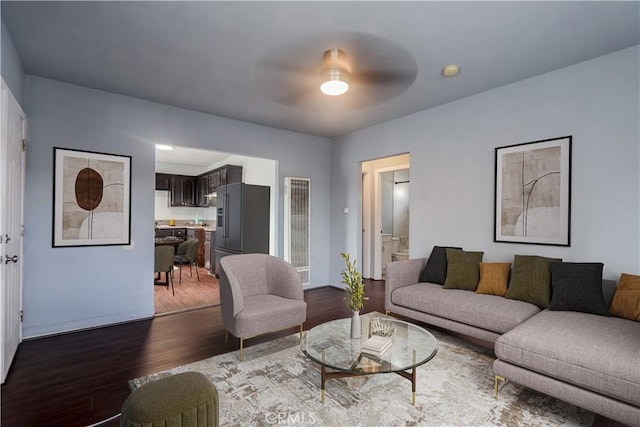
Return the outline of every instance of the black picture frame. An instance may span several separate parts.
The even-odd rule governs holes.
[[[53,160],[53,206],[52,247],[104,246],[115,245],[131,245],[131,156],[104,153],[54,147]]]
[[[495,148],[495,181],[494,242],[517,243],[562,246],[570,246],[571,198],[571,163],[572,135]]]

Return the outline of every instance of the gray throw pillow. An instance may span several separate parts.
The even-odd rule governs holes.
[[[550,310],[576,311],[606,316],[611,316],[603,295],[602,284],[603,263],[550,263],[550,269],[552,285],[552,292]]]

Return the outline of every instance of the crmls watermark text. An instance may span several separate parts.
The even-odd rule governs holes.
[[[316,424],[319,420],[316,415],[312,412],[307,413],[301,412],[290,413],[282,412],[267,412],[265,415],[265,419],[268,424],[275,425],[302,425],[306,424],[311,425]]]

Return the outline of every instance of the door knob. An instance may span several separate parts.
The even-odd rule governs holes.
[[[12,262],[17,263],[18,261],[18,257],[19,256],[15,255],[12,257],[8,256],[10,255],[5,255],[5,264],[9,264],[7,263]]]

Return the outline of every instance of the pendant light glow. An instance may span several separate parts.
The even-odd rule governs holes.
[[[330,96],[337,96],[342,95],[348,91],[349,87],[348,83],[341,79],[340,72],[336,70],[336,72],[331,72],[328,80],[323,83],[320,88],[323,93]]]
[[[321,84],[320,89],[324,94],[331,96],[337,96],[342,95],[348,91],[349,87],[348,81],[349,79],[349,70],[345,58],[345,53],[339,49],[330,49],[324,53],[323,57],[324,57],[325,66],[324,70],[328,79]]]

